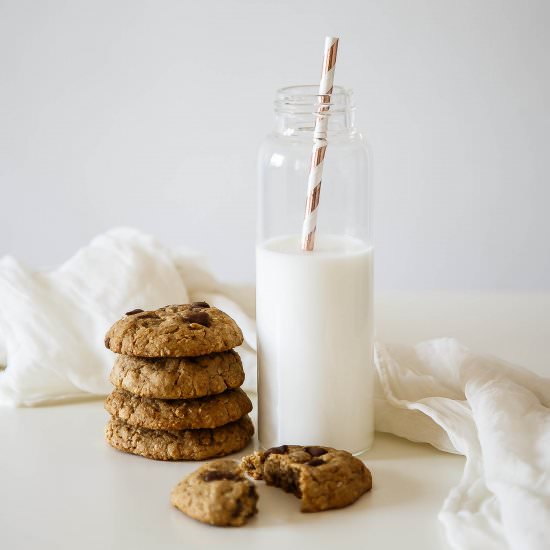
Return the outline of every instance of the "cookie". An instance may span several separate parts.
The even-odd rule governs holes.
[[[181,481],[173,490],[171,494],[171,503],[177,508],[188,516],[204,523],[220,526],[243,526],[251,516],[257,513],[257,506],[258,496],[254,484],[245,478],[238,463],[232,460],[218,460],[204,465]]]
[[[269,485],[279,487],[301,499],[301,512],[315,512],[344,507],[354,502],[363,494],[372,488],[372,480],[371,473],[362,462],[346,451],[338,450],[329,447],[311,446],[284,445],[243,457],[242,468],[255,479],[263,479]]]
[[[200,460],[224,456],[240,450],[248,444],[254,432],[254,428],[249,416],[246,415],[239,420],[217,428],[209,429],[183,430],[154,430],[132,426],[116,418],[111,418],[106,427],[105,433],[108,443],[118,450],[158,460]]]
[[[138,396],[165,399],[189,399],[222,393],[228,389],[240,387],[244,381],[245,376],[240,357],[234,350],[226,352],[196,357],[182,358],[142,358],[119,355],[116,360],[110,375],[110,381],[115,387],[124,389]]]
[[[203,428],[214,428],[237,420],[252,410],[252,404],[245,392],[240,389],[229,390],[214,396],[192,399],[165,400],[139,397],[121,389],[116,389],[105,399],[105,408],[113,416],[133,426],[159,430],[179,430]]]
[[[141,357],[191,357],[229,350],[242,344],[243,340],[242,332],[233,319],[223,312],[203,302],[195,302],[191,304],[179,305],[171,305],[152,311],[132,310],[110,328],[105,337],[105,346],[116,353]]]

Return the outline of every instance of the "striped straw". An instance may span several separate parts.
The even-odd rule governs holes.
[[[316,119],[313,138],[314,142],[312,150],[310,170],[308,180],[308,187],[304,221],[302,231],[302,251],[312,251],[314,247],[317,218],[317,212],[319,203],[324,159],[327,145],[328,112],[330,107],[330,101],[333,88],[334,73],[339,39],[335,37],[326,37],[325,41],[322,74],[319,89],[319,101],[316,113]]]

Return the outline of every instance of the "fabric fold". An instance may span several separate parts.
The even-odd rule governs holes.
[[[465,455],[467,460],[461,481],[450,493],[443,505],[439,516],[446,529],[449,541],[455,548],[477,550],[510,548],[537,550],[547,549],[550,538],[550,408],[550,381],[499,359],[473,353],[454,339],[444,338],[421,343],[414,347],[376,345],[375,361],[380,384],[377,402],[387,403],[394,411],[385,412],[381,425],[377,416],[377,428],[416,441],[427,442],[440,449]],[[419,417],[411,415],[409,411],[419,411],[429,419],[417,422]]]

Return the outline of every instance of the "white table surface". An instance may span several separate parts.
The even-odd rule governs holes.
[[[358,548],[424,550],[448,548],[436,514],[448,492],[461,476],[464,459],[384,434],[378,434],[373,448],[362,457],[374,473],[374,490],[349,508],[317,514],[300,514],[298,499],[277,489],[259,484],[259,514],[246,527],[238,529],[213,528],[191,520],[169,506],[170,489],[187,473],[196,467],[196,463],[162,463],[120,453],[110,448],[103,440],[103,429],[107,416],[98,400],[67,405],[24,409],[0,408],[0,546],[1,550],[30,549],[174,549],[203,547],[240,548],[251,546],[279,549],[283,543],[291,548]],[[377,332],[380,339],[388,341],[413,342],[430,337],[452,335],[474,348],[502,356],[546,376],[550,375],[550,294],[527,294],[433,293],[384,293],[377,298]]]

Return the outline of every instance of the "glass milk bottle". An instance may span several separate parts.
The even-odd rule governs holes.
[[[344,449],[356,454],[369,448],[373,438],[373,253],[371,231],[371,193],[369,158],[365,142],[354,125],[354,106],[351,90],[335,86],[328,114],[328,147],[325,155],[314,251],[301,251],[301,239],[318,95],[317,86],[295,86],[278,90],[275,103],[275,127],[262,144],[259,155],[259,202],[256,258],[257,280],[257,297],[259,436],[260,446],[264,448],[285,444],[324,445]]]

